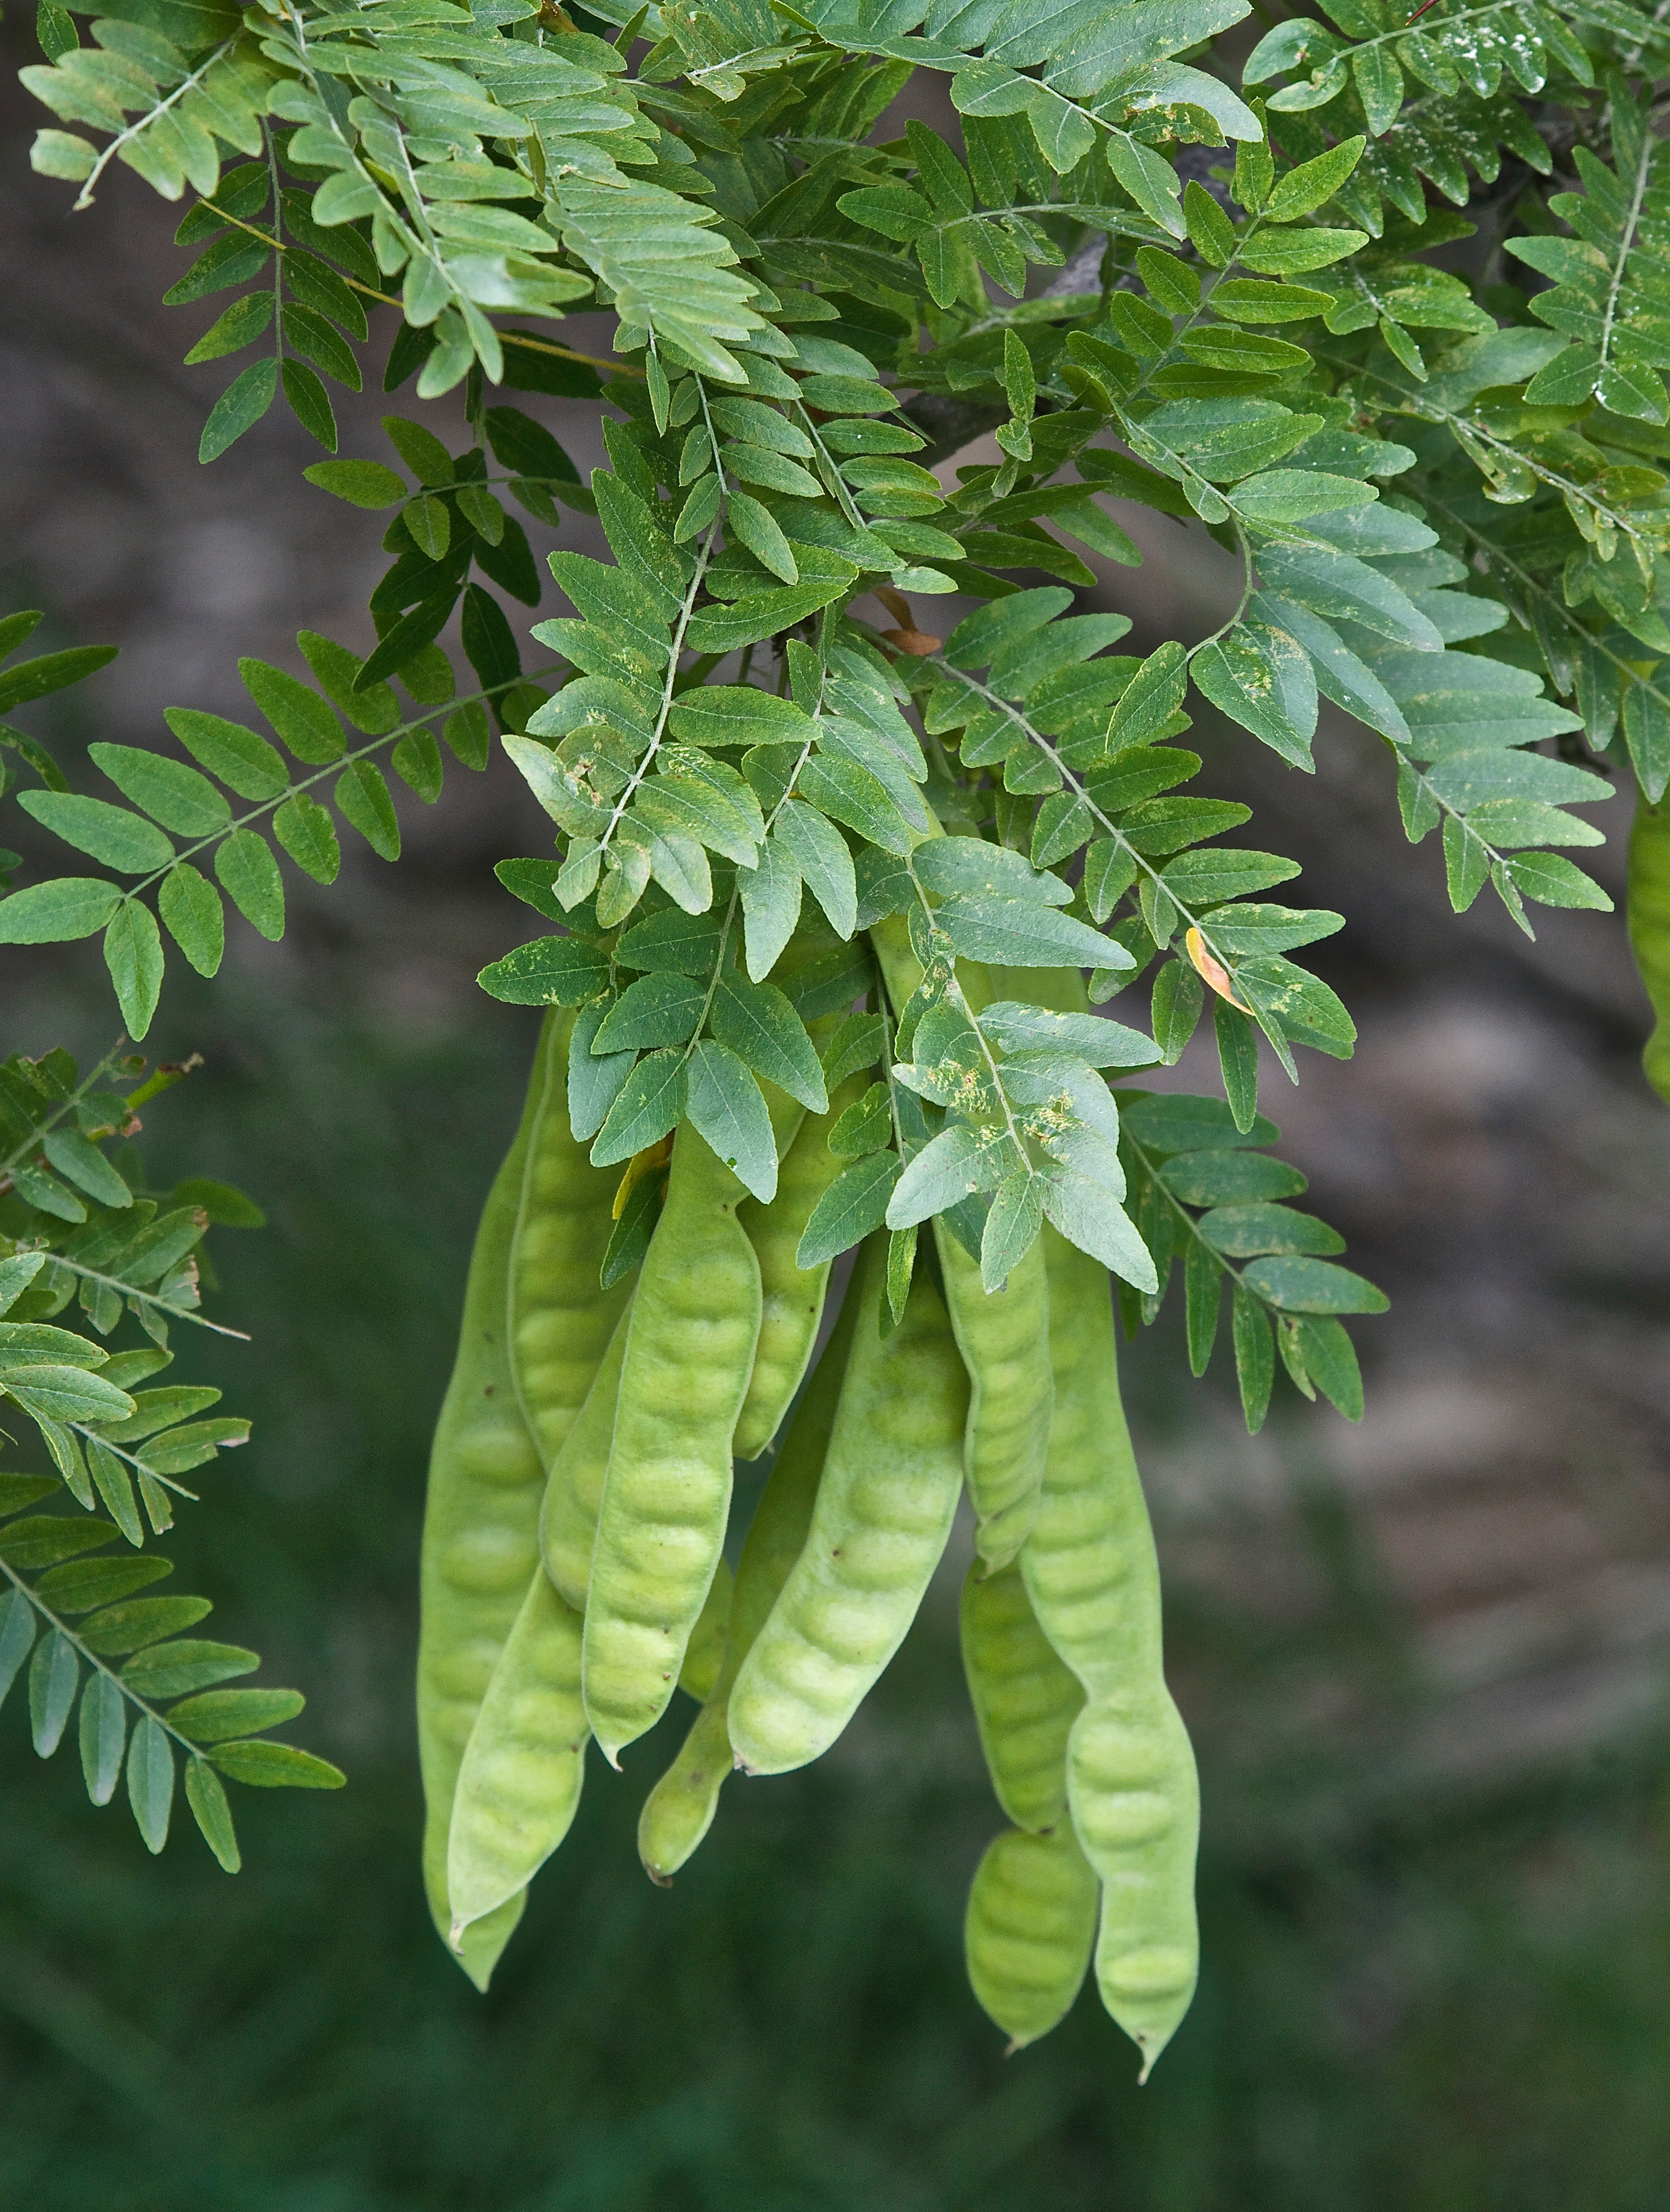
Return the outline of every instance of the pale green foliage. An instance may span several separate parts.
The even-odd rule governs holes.
[[[733,0],[640,10],[604,0],[575,25],[528,0],[403,0],[234,16],[194,0],[143,0],[144,27],[103,24],[29,81],[64,120],[106,124],[105,155],[47,132],[39,165],[78,178],[116,151],[166,191],[199,190],[179,237],[204,249],[170,299],[237,293],[190,358],[259,349],[209,416],[205,459],[238,437],[279,392],[332,453],[337,432],[318,371],[357,387],[367,297],[401,306],[385,388],[461,393],[468,445],[392,415],[386,457],[316,463],[319,488],[392,520],[369,658],[303,634],[311,676],[241,664],[263,730],[179,708],[168,721],[190,759],[106,747],[93,759],[123,801],[65,790],[41,759],[24,807],[106,872],[22,888],[0,910],[0,940],[36,942],[100,931],[131,1031],[144,1033],[172,941],[206,975],[222,957],[226,900],[269,938],[284,929],[284,856],[321,882],[339,866],[337,817],[388,860],[400,840],[385,764],[428,803],[441,792],[441,745],[483,767],[493,726],[556,829],[554,853],[503,863],[505,884],[557,926],[483,973],[501,1000],[576,1006],[573,1129],[598,1165],[630,1163],[689,1115],[763,1200],[778,1174],[766,1085],[820,1113],[835,1083],[874,1066],[876,1081],[829,1133],[840,1167],[799,1243],[807,1267],[890,1228],[889,1311],[903,1314],[920,1225],[938,1216],[996,1288],[1049,1221],[1121,1277],[1130,1325],[1151,1317],[1182,1255],[1193,1365],[1205,1366],[1226,1273],[1247,1417],[1261,1420],[1275,1363],[1354,1414],[1361,1389],[1339,1316],[1375,1306],[1325,1225],[1283,1208],[1296,1174],[1257,1149],[1260,1038],[1297,1080],[1296,1046],[1350,1055],[1351,1014],[1299,956],[1343,917],[1271,897],[1294,863],[1222,842],[1247,810],[1185,793],[1202,757],[1181,744],[1202,703],[1308,773],[1326,699],[1375,736],[1412,842],[1437,828],[1457,910],[1488,884],[1528,932],[1527,902],[1606,908],[1606,896],[1559,850],[1600,842],[1584,810],[1612,793],[1595,753],[1659,796],[1670,775],[1666,477],[1661,161],[1648,121],[1663,32],[1632,0],[1438,2],[1412,21],[1397,0],[1345,0],[1269,32],[1232,90],[1211,43],[1247,13],[1243,0],[1010,9],[997,0]],[[1074,548],[1137,561],[1108,497],[1201,525],[1242,563],[1240,602],[1218,632],[1122,656],[1123,616],[1073,610],[1095,574]],[[1509,251],[1556,288],[1481,287],[1424,258],[1472,230],[1448,210],[1501,177],[1503,148],[1525,166],[1502,209]],[[499,594],[535,606],[542,578],[504,495],[546,526],[595,509],[614,557],[550,556],[569,612],[535,623],[532,669]],[[490,386],[602,398],[610,465],[586,483],[551,434]],[[1224,1099],[1165,1104],[1108,1077],[1179,1057],[1210,1001]],[[881,143],[874,126],[915,69],[945,78],[961,144],[917,122]],[[616,1281],[644,1251],[659,1201],[654,1177],[635,1182],[606,1264]],[[553,337],[568,307],[615,310],[614,365]],[[995,433],[999,461],[936,476],[939,424]],[[1151,1033],[1078,1010],[1115,998],[1151,968]],[[455,611],[477,686],[461,697],[438,638]],[[985,602],[940,641],[923,610],[952,592]],[[1570,167],[1582,189],[1543,200],[1525,179]],[[1029,270],[1071,267],[1078,289],[1027,292]],[[807,1025],[848,1016],[820,1058]],[[215,87],[235,118],[201,123]]]

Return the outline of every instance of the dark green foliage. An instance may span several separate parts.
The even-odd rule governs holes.
[[[79,1701],[78,1735],[85,1788],[96,1806],[108,1803],[126,1766],[129,1802],[148,1849],[159,1852],[167,1838],[179,1757],[185,1756],[187,1802],[207,1841],[228,1872],[240,1863],[230,1811],[214,1765],[237,1776],[264,1747],[225,1741],[269,1729],[301,1710],[297,1692],[258,1690],[218,1702],[188,1696],[259,1666],[257,1653],[183,1635],[212,1609],[207,1599],[133,1595],[172,1571],[170,1562],[110,1552],[119,1539],[136,1552],[173,1526],[173,1499],[197,1497],[179,1480],[248,1437],[246,1419],[198,1417],[222,1397],[216,1387],[147,1384],[173,1362],[170,1328],[183,1322],[236,1335],[202,1316],[197,1251],[210,1221],[206,1195],[222,1219],[258,1227],[261,1211],[231,1185],[188,1182],[171,1192],[150,1190],[132,1145],[114,1159],[104,1147],[138,1129],[136,1108],[185,1073],[163,1069],[143,1085],[143,1060],[110,1053],[84,1077],[62,1049],[33,1062],[14,1055],[0,1070],[0,1396],[32,1421],[39,1439],[30,1456],[54,1471],[0,1469],[0,1699],[23,1676],[35,1750],[44,1758],[58,1750]],[[274,1778],[339,1785],[338,1771],[317,1761]],[[105,1343],[131,1315],[143,1340],[111,1352]],[[64,1324],[75,1307],[94,1334]],[[9,1427],[14,1452],[23,1442],[16,1423]]]

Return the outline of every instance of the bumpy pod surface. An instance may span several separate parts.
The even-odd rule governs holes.
[[[1667,1103],[1670,1103],[1670,793],[1655,807],[1639,796],[1630,841],[1627,903],[1629,931],[1635,956],[1655,1016],[1655,1027],[1643,1051],[1643,1062],[1647,1077]]]
[[[592,1556],[584,1637],[584,1692],[589,1723],[612,1764],[619,1749],[653,1727],[669,1702],[722,1551],[731,1489],[732,1437],[753,1364],[760,1319],[760,1268],[736,1213],[744,1188],[688,1122],[676,1136],[666,1200],[641,1271],[629,1327],[612,1440]]]
[[[1018,1827],[1035,1832],[1053,1828],[1066,1820],[1066,1755],[1069,1733],[1084,1702],[1084,1691],[1039,1627],[1018,1565],[983,1577],[977,1562],[965,1583],[961,1606],[961,1643],[969,1693],[994,1790],[1005,1814]]]
[[[457,1358],[439,1418],[431,1451],[422,1538],[416,1717],[426,1806],[422,1869],[432,1914],[444,1940],[452,1927],[446,1873],[448,1831],[458,1769],[480,1704],[537,1560],[536,1530],[544,1470],[515,1396],[507,1344],[507,1312],[511,1249],[520,1202],[529,1131],[544,1093],[537,1062],[519,1128],[488,1195],[471,1260]],[[468,1930],[459,1955],[467,1972],[483,1988],[522,1909],[519,1895]]]
[[[580,1796],[587,1730],[580,1695],[581,1621],[536,1567],[477,1715],[459,1771],[450,1828],[447,1863],[452,1942],[458,1948],[469,1928],[520,1893],[567,1834]]]
[[[1048,1299],[1045,1267],[1036,1243],[1013,1268],[1003,1290],[988,1295],[983,1289],[979,1267],[938,1219],[934,1230],[952,1326],[969,1376],[972,1390],[965,1446],[965,1478],[976,1518],[975,1548],[990,1570],[1001,1569],[1016,1559],[1036,1521],[1054,1394],[1048,1346]]]
[[[1096,1968],[1104,2004],[1143,2052],[1145,2075],[1187,2010],[1199,1967],[1193,1884],[1199,1827],[1199,1784],[1187,1735],[1163,1679],[1158,1571],[1148,1517],[1120,1402],[1108,1271],[1046,1227],[1043,1235],[1050,1286],[1056,1404],[1039,1517],[1020,1564],[1040,1626],[1084,1686],[1088,1699],[1068,1738],[1068,1800],[1078,1838],[1103,1887]]]
[[[925,1271],[918,1271],[902,1322],[884,1340],[878,1331],[887,1246],[880,1237],[865,1248],[853,1339],[806,1544],[740,1670],[731,1696],[728,1726],[738,1763],[751,1772],[776,1773],[805,1765],[835,1741],[902,1641],[945,1547],[961,1486],[969,1384],[944,1306]]]
[[[983,1856],[971,1887],[965,1920],[965,1953],[970,1985],[985,2012],[1011,2037],[1011,2050],[1024,2046],[1051,2030],[1069,2010],[1085,1977],[1096,1928],[1098,1882],[1069,1826],[1046,1835],[1011,1829],[994,1839]]]
[[[544,1569],[554,1587],[576,1612],[584,1613],[598,1513],[613,1436],[616,1410],[630,1317],[630,1305],[619,1316],[581,1409],[550,1465],[539,1516],[539,1542]]]
[[[828,1289],[831,1263],[803,1271],[796,1264],[797,1249],[814,1207],[847,1163],[829,1153],[826,1138],[834,1121],[867,1087],[865,1073],[848,1078],[831,1096],[827,1114],[805,1115],[781,1159],[777,1195],[768,1207],[750,1198],[739,1208],[739,1216],[758,1256],[762,1279],[762,1322],[755,1366],[734,1439],[735,1455],[748,1460],[763,1451],[774,1437],[803,1380],[814,1347]]]
[[[665,1884],[695,1852],[713,1822],[723,1783],[734,1767],[726,1715],[733,1683],[805,1544],[853,1334],[859,1300],[851,1293],[797,1411],[753,1516],[738,1568],[722,1664],[718,1679],[677,1757],[646,1801],[637,1832],[641,1857],[652,1879]]]
[[[613,1330],[632,1292],[629,1278],[602,1291],[599,1273],[613,1226],[612,1207],[620,1171],[595,1168],[572,1134],[568,1103],[568,1066],[573,1016],[548,1017],[531,1079],[542,1093],[529,1133],[509,1281],[511,1360],[523,1411],[549,1474],[585,1403]]]
[[[1143,2080],[1181,2023],[1192,2000],[1199,1967],[1193,1885],[1199,1816],[1198,1778],[1187,1732],[1169,1695],[1152,1692],[1085,1706],[1067,1749],[1069,1799],[1075,1831],[1103,1887],[1096,1957],[1097,1981],[1104,2005],[1143,2053]]]
[[[989,1568],[999,1570],[1017,1558],[1035,1519],[1048,1443],[1054,1385],[1048,1344],[1048,1291],[1042,1257],[1035,1243],[1012,1271],[1004,1289],[987,1294],[978,1266],[939,1219],[932,1224],[950,1317],[972,1384],[964,1453],[966,1481],[976,1518],[975,1549]],[[870,933],[896,1012],[902,1009],[923,978],[903,921],[896,916],[878,923]],[[958,980],[970,1009],[977,1011],[992,1001],[989,977],[972,963],[958,963]]]

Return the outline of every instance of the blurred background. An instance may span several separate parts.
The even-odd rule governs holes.
[[[1619,917],[1538,912],[1534,946],[1489,901],[1452,916],[1436,846],[1406,848],[1378,742],[1341,721],[1319,738],[1315,778],[1292,775],[1239,732],[1204,727],[1211,787],[1254,804],[1253,838],[1303,861],[1303,898],[1349,917],[1316,959],[1362,1028],[1353,1063],[1306,1058],[1297,1092],[1272,1067],[1263,1101],[1357,1267],[1391,1291],[1390,1315],[1354,1325],[1369,1389],[1360,1429],[1280,1385],[1266,1432],[1247,1438],[1223,1346],[1205,1382],[1189,1382],[1175,1304],[1124,1360],[1168,1585],[1170,1663],[1204,1768],[1203,1984],[1151,2087],[1090,1994],[1052,2038],[1009,2062],[963,1981],[960,1925],[968,1876],[998,1825],[959,1680],[952,1560],[905,1650],[837,1751],[805,1776],[728,1789],[714,1836],[670,1892],[645,1881],[632,1844],[638,1806],[689,1714],[683,1708],[613,1776],[593,1761],[585,1803],[484,2000],[446,1958],[422,1903],[410,1685],[422,1478],[478,1206],[514,1121],[537,1018],[481,996],[475,970],[531,933],[490,863],[549,848],[548,827],[506,763],[450,775],[435,810],[401,799],[409,850],[397,869],[355,850],[329,893],[290,877],[291,934],[272,947],[238,924],[212,989],[174,964],[149,1052],[207,1065],[146,1113],[153,1180],[210,1173],[250,1190],[271,1226],[211,1239],[220,1316],[252,1332],[250,1347],[177,1331],[178,1377],[216,1381],[257,1428],[170,1539],[179,1580],[311,1702],[294,1735],[349,1770],[341,1796],[237,1793],[246,1870],[228,1880],[185,1822],[153,1863],[124,1813],[89,1808],[70,1754],[38,1766],[16,1696],[0,1717],[0,2203],[112,2212],[969,2212],[999,2207],[1086,2212],[1661,2212],[1670,2164],[1670,1121],[1638,1073],[1646,1012]],[[292,665],[304,624],[367,650],[379,527],[301,480],[317,448],[276,413],[209,471],[195,445],[223,370],[179,365],[221,302],[167,310],[177,214],[118,169],[88,216],[27,169],[26,35],[12,27],[0,86],[0,603],[47,610],[37,646],[116,642],[116,665],[32,715],[75,778],[89,738],[158,743],[166,703],[244,714],[240,653]],[[94,950],[0,952],[8,1050],[98,1052],[115,1026]],[[1132,613],[1137,647],[1208,629],[1222,580],[1210,541],[1160,518],[1124,515],[1147,556],[1085,599]],[[594,409],[519,396],[587,468],[602,457]],[[344,453],[385,457],[377,416],[405,392],[340,404]],[[1596,871],[1620,900],[1625,798]],[[1163,1083],[1216,1089],[1193,1053]]]

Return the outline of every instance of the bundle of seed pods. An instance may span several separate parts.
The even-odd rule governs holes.
[[[489,1193],[469,1274],[459,1350],[434,1441],[424,1536],[417,1704],[427,1809],[423,1870],[435,1923],[471,1978],[484,1988],[537,1873],[573,1822],[591,1738],[610,1764],[659,1720],[679,1688],[699,1703],[680,1750],[643,1803],[638,1844],[651,1879],[666,1884],[703,1841],[728,1778],[785,1774],[829,1750],[900,1646],[942,1559],[965,1486],[975,1514],[976,1556],[962,1597],[962,1654],[988,1769],[1007,1826],[981,1859],[966,1908],[966,1961],[975,1997],[1016,2046],[1035,2040],[1065,2015],[1093,1961],[1102,2000],[1151,2066],[1187,2009],[1198,1970],[1193,1892],[1199,1797],[1190,1743],[1163,1680],[1156,1553],[1120,1400],[1108,1272],[1047,1227],[999,1292],[986,1294],[977,1266],[938,1219],[896,1317],[885,1231],[862,1244],[832,1318],[829,1267],[795,1264],[808,1217],[843,1164],[827,1140],[875,1071],[848,1071],[817,1115],[780,1093],[768,1097],[782,1170],[775,1198],[762,1205],[690,1124],[622,1169],[595,1166],[572,1132],[568,1097],[575,1015],[555,1008],[545,1018],[519,1130]],[[665,1197],[638,1266],[604,1288],[604,1261],[624,1203],[647,1182]],[[733,1575],[725,1558],[734,1466],[776,1445]],[[881,975],[901,1004],[916,980],[902,927],[871,932]],[[839,1018],[812,1026],[821,1049]]]

